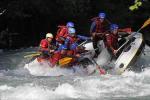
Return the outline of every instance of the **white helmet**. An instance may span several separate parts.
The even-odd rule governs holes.
[[[46,35],[46,39],[49,38],[53,38],[53,34],[51,33],[47,33]]]

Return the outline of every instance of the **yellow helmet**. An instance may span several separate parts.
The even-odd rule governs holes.
[[[47,33],[46,36],[46,38],[53,38],[53,34],[51,33]]]

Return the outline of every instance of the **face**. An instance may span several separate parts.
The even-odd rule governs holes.
[[[100,20],[101,24],[104,20],[104,18],[99,18],[99,22]]]
[[[52,40],[53,39],[49,37],[48,39],[47,37],[48,42],[51,42]]]
[[[113,34],[116,35],[117,35],[118,31],[118,28],[116,28],[113,30]]]
[[[62,49],[60,53],[63,55],[67,54],[66,53],[66,50],[64,49]]]
[[[75,33],[72,33],[71,36],[74,37],[75,35]]]

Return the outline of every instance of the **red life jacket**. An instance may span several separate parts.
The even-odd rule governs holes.
[[[74,37],[72,37],[68,35],[67,37],[70,41],[69,40],[69,45],[73,43],[77,43],[78,40],[76,36]]]
[[[117,49],[118,43],[118,33],[117,35],[113,35],[110,31],[106,31],[105,35],[106,33],[104,41],[105,47],[112,50],[112,51]]]
[[[77,57],[73,57],[70,63],[69,63],[65,66],[74,66],[76,63],[77,65],[78,59]],[[77,54],[78,53],[73,50],[69,50],[67,53],[68,56],[76,56]]]
[[[59,28],[57,32],[56,39],[56,41],[61,42],[63,42],[63,40],[61,40],[61,37],[66,38],[68,34],[68,28],[67,30],[66,26],[58,26]]]
[[[68,56],[74,56],[69,64],[66,65],[69,66],[73,66],[78,64],[78,57],[74,57],[79,53],[84,53],[89,51],[85,50],[81,50],[77,51],[77,52],[73,50],[69,50],[67,53]]]
[[[50,60],[50,64],[51,66],[58,65],[59,64],[59,60],[65,58],[67,54],[69,57],[68,53],[64,55],[61,55],[60,52],[58,52],[54,54],[53,58],[48,59]],[[75,61],[75,59],[73,58],[70,63],[65,65],[66,67],[71,66],[72,66]]]
[[[61,52],[57,52],[52,56],[54,57],[50,59],[50,61],[55,62],[57,64],[59,64],[59,60],[65,57],[67,55],[63,55],[59,53]]]
[[[94,32],[98,33],[102,33],[106,30],[103,29],[107,27],[105,19],[103,23],[100,23],[100,21],[98,21],[98,17],[94,17],[96,18],[92,18],[91,20],[96,22],[96,27],[94,31]]]
[[[49,52],[50,48],[51,50],[54,49],[55,45],[52,43],[47,43],[49,42],[45,39],[43,39],[43,41],[42,39],[38,49],[39,52],[44,53]]]
[[[49,50],[48,43],[49,42],[45,39],[41,40],[38,50],[40,52],[44,51],[41,49],[48,50]]]

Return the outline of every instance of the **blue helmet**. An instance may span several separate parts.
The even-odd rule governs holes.
[[[101,18],[105,18],[106,17],[105,13],[99,13],[98,17]]]
[[[119,25],[113,24],[110,26],[110,30],[112,33],[114,29],[119,27],[117,26]]]
[[[70,49],[72,50],[76,50],[76,48],[78,44],[76,43],[72,43],[74,44],[70,44]]]
[[[72,27],[74,27],[74,23],[70,22],[69,21],[66,25],[67,28]]]
[[[70,34],[75,33],[75,28],[69,28],[68,33]]]
[[[64,49],[67,49],[66,46],[63,45],[59,46],[59,50],[58,48],[59,52]]]

